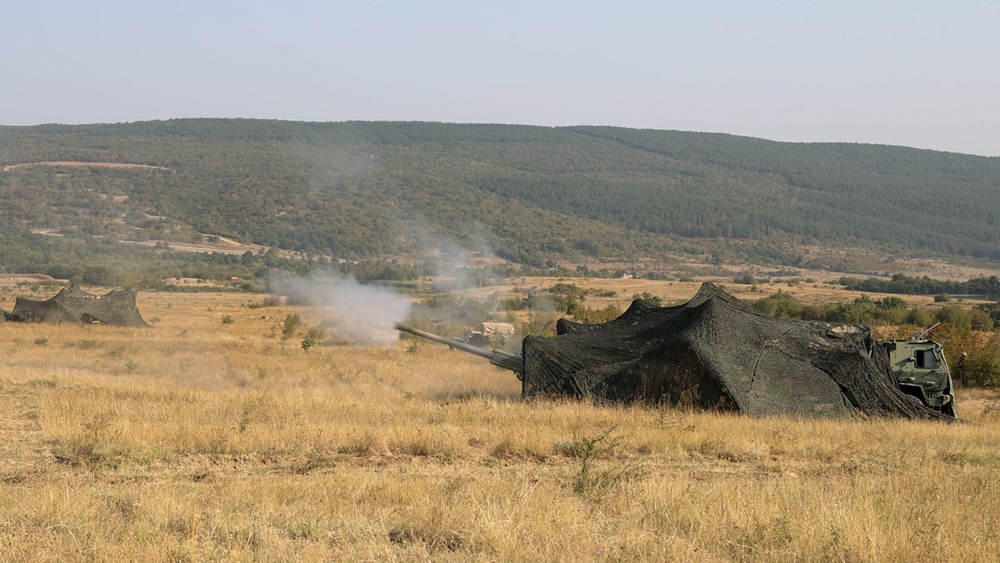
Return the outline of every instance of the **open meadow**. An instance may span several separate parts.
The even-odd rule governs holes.
[[[228,293],[140,293],[139,310],[153,329],[0,323],[0,561],[323,561],[538,561],[912,561],[939,558],[950,561],[995,561],[1000,547],[1000,399],[990,390],[959,391],[957,424],[894,420],[833,420],[761,418],[659,407],[609,407],[562,400],[521,401],[518,379],[483,360],[427,342],[406,339],[391,347],[301,346],[304,331],[320,321],[308,308],[262,303],[259,295]],[[286,338],[282,320],[299,313],[304,325]],[[678,288],[679,299],[689,298],[698,286]],[[621,290],[620,300],[646,290],[638,287]]]

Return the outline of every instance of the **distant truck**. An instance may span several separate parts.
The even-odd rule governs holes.
[[[479,347],[503,345],[507,344],[508,340],[514,337],[516,331],[514,325],[510,323],[494,322],[483,322],[474,328],[467,328],[463,342]]]
[[[942,345],[935,341],[925,338],[927,333],[937,324],[906,340],[890,340],[881,343],[887,352],[899,387],[903,392],[918,399],[924,404],[949,416],[956,417],[954,386]]]

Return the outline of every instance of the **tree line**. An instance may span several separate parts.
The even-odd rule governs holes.
[[[888,279],[871,277],[867,278],[861,278],[845,276],[839,279],[839,283],[848,289],[855,291],[911,295],[937,295],[941,296],[958,295],[973,295],[992,300],[1000,300],[1000,279],[996,276],[983,276],[964,281],[935,280],[927,276],[913,277],[901,274],[897,274]]]

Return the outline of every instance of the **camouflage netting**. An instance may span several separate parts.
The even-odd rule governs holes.
[[[638,401],[709,409],[732,410],[754,415],[779,414],[827,416],[867,415],[931,418],[945,418],[897,389],[886,352],[875,342],[870,326],[780,320],[762,314],[711,284],[705,284],[691,300],[682,306],[659,308],[637,299],[621,317],[600,325],[582,325],[560,319],[556,337],[527,337],[524,342],[523,395],[528,396],[555,394],[627,403]]]
[[[54,323],[66,322],[73,323],[81,323],[98,322],[116,326],[135,327],[146,327],[151,326],[143,320],[137,309],[136,303],[137,293],[128,289],[113,290],[102,296],[92,295],[72,286],[63,289],[50,299],[41,301],[17,297],[13,311],[4,314],[9,320],[25,322]]]

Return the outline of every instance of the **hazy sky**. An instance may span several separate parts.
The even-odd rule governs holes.
[[[555,125],[601,125],[721,132],[789,141],[838,141],[891,144],[1000,157],[1000,2],[994,0],[684,1],[454,1],[450,0],[284,1],[176,0],[172,2],[34,0],[5,3],[0,41],[0,124],[123,122],[184,117],[244,117],[315,121],[398,120]]]

